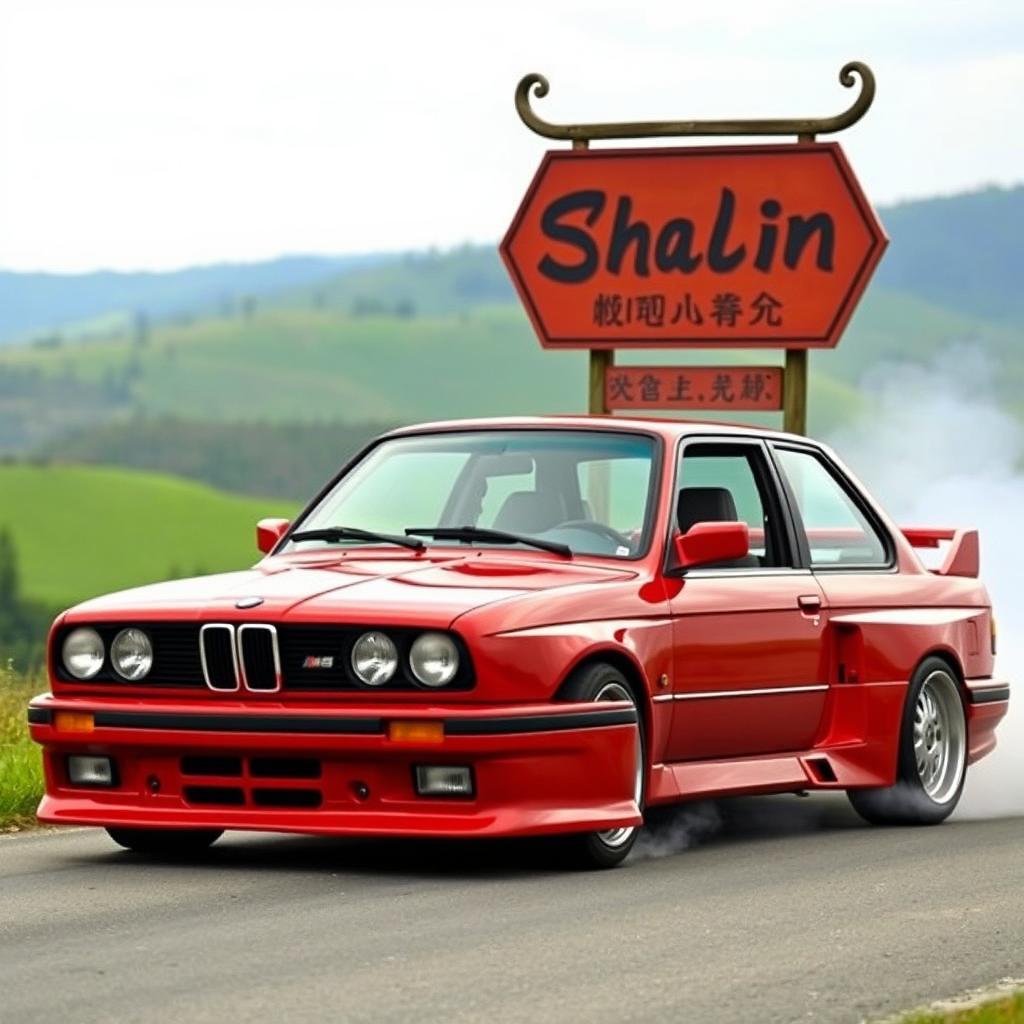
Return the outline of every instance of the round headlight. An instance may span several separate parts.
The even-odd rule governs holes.
[[[134,681],[142,679],[150,672],[153,662],[153,650],[151,642],[146,633],[137,628],[127,628],[118,633],[111,646],[111,661],[116,672],[125,680]]]
[[[415,640],[410,651],[410,666],[415,677],[421,684],[430,687],[441,687],[450,683],[457,673],[459,665],[458,647],[450,637],[441,633],[424,633]]]
[[[69,633],[63,642],[62,653],[63,663],[69,673],[78,680],[89,680],[98,674],[103,666],[105,653],[103,641],[95,630],[87,628],[78,628]]]
[[[385,633],[373,631],[361,635],[354,644],[351,657],[352,669],[359,680],[368,686],[380,686],[388,682],[394,675],[398,666],[398,652],[394,643]]]

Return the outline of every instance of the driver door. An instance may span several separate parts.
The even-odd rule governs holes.
[[[783,505],[775,472],[762,442],[755,440],[695,439],[685,443],[678,465],[675,496],[677,523],[686,528],[690,514],[707,515],[706,507],[715,509],[714,518],[744,520],[751,530],[751,557],[734,564],[691,569],[682,574],[680,590],[670,601],[673,633],[672,722],[668,754],[671,761],[715,759],[804,750],[813,745],[821,722],[828,692],[824,642],[825,597],[813,575],[799,564],[793,529]],[[688,494],[705,500],[710,493],[717,499],[697,513],[688,510]]]

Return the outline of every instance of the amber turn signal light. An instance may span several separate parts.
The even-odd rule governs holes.
[[[443,743],[444,733],[443,721],[391,721],[388,726],[388,739],[394,742],[415,743]]]
[[[57,731],[73,733],[92,733],[95,729],[93,713],[68,711],[55,711],[52,724]]]

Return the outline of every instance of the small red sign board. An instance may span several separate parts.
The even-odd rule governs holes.
[[[501,245],[501,254],[545,348],[707,347],[819,348],[835,346],[887,244],[886,237],[837,143],[814,143],[721,147],[548,151]]]
[[[614,366],[608,369],[605,381],[605,405],[610,410],[653,410],[657,409],[690,410],[776,411],[783,408],[783,372],[781,367],[713,366]]]

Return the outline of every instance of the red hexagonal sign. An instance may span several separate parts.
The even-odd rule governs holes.
[[[707,347],[823,348],[835,346],[889,241],[837,143],[613,150],[548,151],[499,249],[543,346],[551,348]]]

